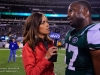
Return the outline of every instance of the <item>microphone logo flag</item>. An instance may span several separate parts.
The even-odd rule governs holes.
[[[56,40],[60,39],[60,34],[58,33],[50,33],[50,35],[49,35],[51,39],[58,39]]]

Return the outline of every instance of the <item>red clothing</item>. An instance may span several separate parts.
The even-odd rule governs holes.
[[[26,73],[26,75],[54,75],[54,71],[53,73],[54,69],[53,71],[54,65],[54,64],[46,59],[45,56],[45,55],[47,51],[45,47],[42,42],[38,44],[40,45],[38,46],[36,46],[35,51],[34,53],[32,50],[28,45],[29,44],[25,44],[22,51],[22,57],[24,66]],[[53,45],[49,46],[51,45],[48,46],[50,47]]]

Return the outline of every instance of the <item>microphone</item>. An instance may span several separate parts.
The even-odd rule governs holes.
[[[54,46],[57,46],[57,42],[60,38],[60,34],[59,33],[55,33],[53,32],[49,35],[50,37],[50,38],[54,40]],[[57,62],[57,55],[53,55],[49,60],[53,62]]]

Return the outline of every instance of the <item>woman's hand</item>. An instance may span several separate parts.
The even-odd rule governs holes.
[[[45,56],[46,59],[50,59],[52,56],[57,54],[57,47],[55,46],[53,46],[49,48]]]

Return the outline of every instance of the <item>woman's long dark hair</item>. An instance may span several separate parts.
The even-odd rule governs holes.
[[[39,39],[38,35],[39,27],[42,21],[42,18],[43,14],[39,12],[35,12],[37,13],[34,13],[27,18],[25,22],[24,32],[23,36],[24,36],[23,44],[24,46],[27,42],[29,46],[34,52],[34,50],[35,46],[38,45]],[[48,38],[47,34],[45,37],[47,40],[48,41],[52,41]]]

